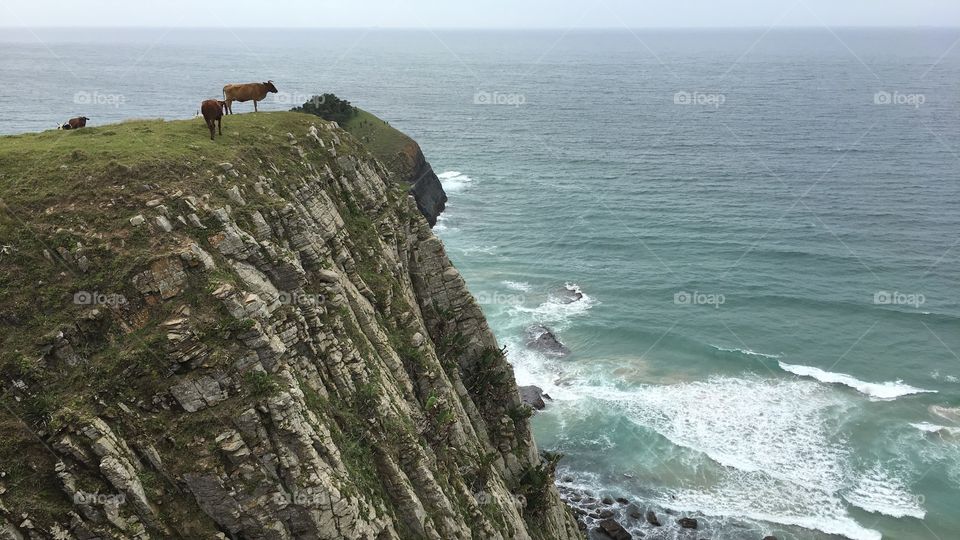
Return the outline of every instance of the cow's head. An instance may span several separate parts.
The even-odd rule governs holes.
[[[264,83],[263,83],[269,93],[277,93],[278,91],[274,84],[272,80],[269,80]]]
[[[87,117],[83,116],[81,117],[80,118],[85,122],[91,120]]]

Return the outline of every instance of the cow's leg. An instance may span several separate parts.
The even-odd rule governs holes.
[[[255,112],[259,111],[258,110],[257,105],[257,101],[256,99],[252,100],[254,101]]]
[[[214,121],[211,119],[207,120],[206,119],[206,123],[208,128],[210,132],[210,136],[211,140],[214,140]]]
[[[222,118],[218,118],[217,121],[218,133],[221,137],[222,135]]]
[[[232,101],[227,99],[224,103],[225,114],[229,114],[231,113],[231,109]]]

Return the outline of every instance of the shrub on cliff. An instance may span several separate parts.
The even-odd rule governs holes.
[[[341,125],[348,121],[358,113],[358,109],[351,105],[349,101],[341,99],[331,93],[326,93],[322,95],[315,95],[301,106],[290,109],[295,112],[301,112],[316,115],[330,121],[335,121]]]

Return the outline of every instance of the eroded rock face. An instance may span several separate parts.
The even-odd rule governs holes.
[[[57,334],[41,351],[53,366],[99,365],[110,354],[138,347],[125,377],[110,383],[129,390],[57,400],[56,423],[41,432],[58,463],[45,473],[63,511],[29,517],[18,505],[27,484],[6,485],[0,477],[0,536],[7,538],[208,538],[433,539],[581,539],[576,521],[551,484],[533,499],[523,473],[544,466],[524,415],[514,414],[523,406],[512,373],[478,305],[405,189],[385,182],[382,166],[359,152],[350,135],[319,119],[310,132],[272,135],[288,160],[230,165],[230,187],[221,200],[205,196],[203,183],[169,207],[191,218],[157,224],[156,205],[143,208],[143,227],[172,239],[166,252],[138,253],[148,262],[130,272],[127,304],[101,314],[111,323]],[[41,380],[24,382],[24,395],[43,384]]]

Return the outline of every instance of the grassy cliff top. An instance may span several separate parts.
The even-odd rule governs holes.
[[[169,221],[177,228],[176,218],[196,212],[189,201],[213,208],[231,205],[230,190],[239,184],[249,203],[265,211],[276,209],[278,201],[251,188],[263,174],[280,180],[306,177],[325,164],[337,170],[336,158],[323,152],[308,160],[300,157],[286,134],[291,133],[302,140],[312,124],[320,128],[328,122],[318,117],[294,112],[263,112],[225,116],[222,135],[211,141],[202,118],[175,121],[139,120],[103,126],[0,137],[0,330],[0,372],[9,376],[30,368],[29,363],[38,335],[74,319],[83,308],[70,300],[77,291],[102,291],[105,286],[129,288],[130,276],[148,265],[154,258],[184,249],[176,235],[154,234],[160,209],[164,209]],[[348,136],[338,148],[338,155],[367,155],[367,149]],[[200,211],[204,225],[214,232],[219,226],[214,218]],[[147,224],[130,221],[141,215]]]
[[[404,179],[413,173],[415,155],[419,147],[415,141],[380,118],[364,110],[358,110],[358,114],[352,118],[342,127],[349,132],[366,146],[370,152],[392,172],[399,175]]]
[[[132,120],[116,124],[65,131],[51,130],[43,132],[0,137],[0,198],[15,210],[28,212],[46,209],[45,203],[64,202],[65,197],[79,197],[78,202],[91,199],[102,200],[114,195],[130,196],[137,188],[136,181],[159,183],[166,189],[184,187],[192,182],[188,175],[207,169],[219,171],[218,163],[227,162],[238,165],[265,157],[270,150],[263,143],[273,138],[282,143],[285,133],[294,130],[301,133],[311,124],[325,123],[315,116],[286,111],[224,116],[223,135],[212,142],[202,118],[175,121],[153,120]]]

